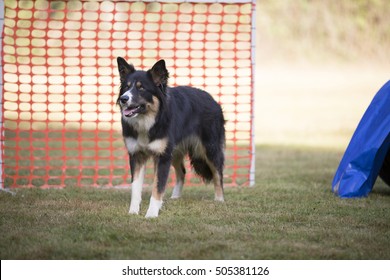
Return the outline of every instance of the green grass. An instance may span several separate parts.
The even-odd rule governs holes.
[[[259,146],[257,150],[256,186],[252,188],[229,188],[225,190],[226,202],[222,204],[213,201],[213,190],[211,186],[187,188],[181,200],[168,200],[171,190],[167,190],[165,203],[158,219],[144,219],[150,193],[149,188],[145,193],[140,216],[128,215],[130,190],[74,188],[44,190],[36,189],[18,189],[15,196],[0,191],[0,259],[7,259],[390,259],[390,189],[379,180],[369,198],[349,200],[340,199],[331,194],[330,185],[342,153],[338,151],[323,149]]]

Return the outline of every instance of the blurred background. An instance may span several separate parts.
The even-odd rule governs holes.
[[[256,143],[270,145],[288,145],[326,147],[345,149],[364,112],[381,86],[390,79],[390,0],[259,0],[257,4],[256,103]]]

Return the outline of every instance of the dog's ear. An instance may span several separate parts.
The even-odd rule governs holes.
[[[154,84],[159,87],[163,86],[164,87],[167,85],[169,74],[168,70],[166,68],[165,61],[163,60],[159,60],[159,61],[155,63],[155,64],[149,71],[152,77]]]
[[[136,71],[135,70],[134,66],[130,64],[130,66],[122,57],[118,57],[117,60],[119,74],[121,83],[125,83],[126,81],[127,76],[132,73]]]

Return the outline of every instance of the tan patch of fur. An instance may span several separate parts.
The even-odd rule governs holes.
[[[156,116],[158,112],[160,103],[159,99],[157,97],[153,96],[153,103],[148,103],[147,106],[149,112],[154,114],[154,116]]]
[[[152,191],[152,195],[151,195],[155,200],[162,201],[164,194],[164,192],[159,194],[157,186],[158,182],[158,159],[156,158],[154,158],[154,173],[152,185],[153,185]]]
[[[176,146],[174,152],[174,156],[177,157],[184,157],[188,152],[190,147],[192,148],[194,155],[194,157],[201,158],[207,160],[206,151],[200,139],[196,136],[192,136],[185,139]]]
[[[160,201],[162,201],[164,194],[165,193],[159,193],[157,188],[157,184],[155,184],[152,191],[152,197],[157,200]],[[157,182],[157,179],[154,180]]]
[[[213,174],[214,178],[213,179],[215,191],[215,200],[218,201],[224,201],[224,195],[223,188],[221,184],[221,179],[218,173],[214,171]]]
[[[167,138],[163,138],[161,139],[157,139],[149,143],[147,147],[148,149],[149,150],[156,154],[160,155],[163,154],[166,148],[168,143],[168,139]]]

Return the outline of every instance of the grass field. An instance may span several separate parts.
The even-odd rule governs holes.
[[[389,61],[388,51],[390,43],[388,1],[371,1],[369,9],[365,0],[327,1],[276,1],[258,1],[257,31],[256,114],[256,163],[256,184],[254,188],[228,188],[225,192],[226,202],[222,204],[213,202],[213,190],[211,186],[187,188],[181,200],[168,200],[172,189],[168,189],[164,206],[158,219],[148,220],[144,218],[148,204],[150,189],[145,190],[140,216],[127,215],[130,199],[130,189],[107,189],[73,188],[44,190],[36,189],[17,189],[15,196],[0,191],[0,259],[390,259],[390,188],[379,179],[368,198],[347,200],[336,197],[331,191],[331,181],[347,144],[361,117],[375,93],[389,78]]]
[[[181,200],[166,200],[159,218],[150,220],[143,217],[146,211],[150,190],[145,193],[140,216],[127,215],[130,193],[128,189],[85,189],[73,188],[44,190],[34,189],[18,189],[15,196],[0,191],[0,259],[7,259],[390,259],[390,188],[379,180],[368,198],[352,200],[343,200],[334,196],[330,187],[332,178],[342,153],[331,149],[321,149],[266,146],[257,146],[256,184],[255,188],[226,188],[226,202],[222,204],[213,201],[213,191],[212,186],[186,189]],[[172,190],[168,189],[167,198]]]

